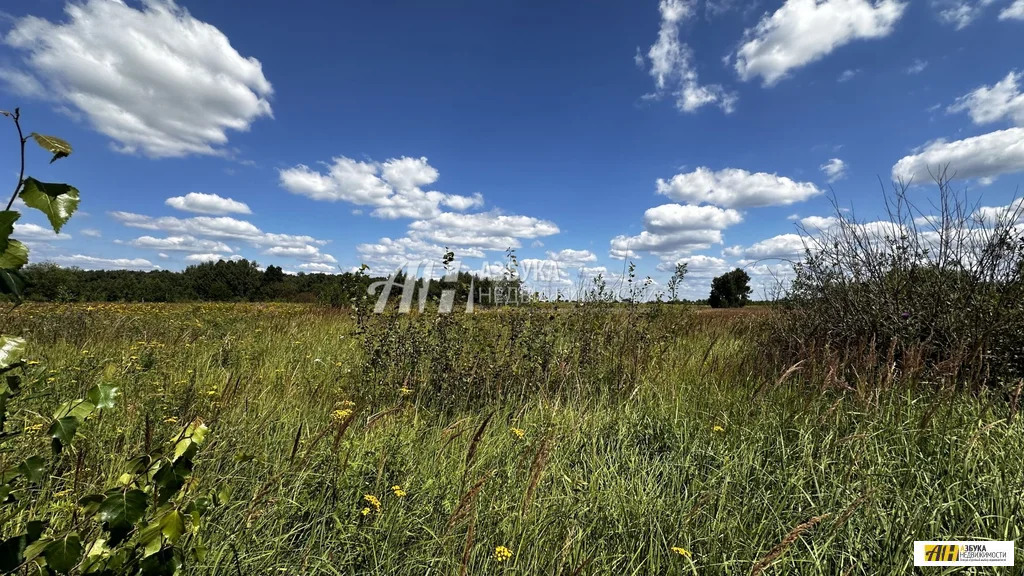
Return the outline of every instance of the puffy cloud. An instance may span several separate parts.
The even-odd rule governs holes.
[[[331,254],[322,253],[318,247],[309,244],[302,246],[274,246],[263,252],[266,255],[277,257],[289,257],[310,262],[335,264],[337,261]]]
[[[922,149],[901,159],[892,168],[892,179],[908,182],[923,183],[932,180],[933,176],[948,166],[951,174],[963,179],[980,178],[989,178],[1008,173],[1024,170],[1024,128],[1012,128],[951,142],[938,140],[928,144]]]
[[[731,257],[740,257],[746,260],[777,259],[788,259],[799,258],[805,254],[805,239],[799,235],[790,233],[780,235],[760,241],[748,247],[736,246],[727,248],[723,251],[724,255]]]
[[[223,239],[233,239],[242,240],[256,247],[271,246],[302,246],[306,244],[326,244],[326,241],[318,240],[310,236],[269,233],[264,232],[250,222],[229,217],[195,217],[182,219],[174,217],[154,217],[128,212],[117,211],[109,213],[111,217],[129,227],[151,230],[158,230],[174,234]]]
[[[708,248],[713,244],[718,244],[722,242],[722,236],[720,230],[687,230],[666,234],[653,233],[646,230],[637,235],[632,236],[618,235],[611,240],[610,256],[617,259],[628,258],[638,258],[638,252],[650,252],[664,257],[671,258],[685,253]]]
[[[847,166],[844,161],[838,158],[833,158],[819,167],[822,172],[824,172],[827,178],[830,183],[838,181],[846,176]]]
[[[83,114],[95,129],[116,141],[123,152],[140,152],[153,157],[174,157],[192,154],[222,154],[228,141],[227,131],[246,131],[257,118],[272,115],[269,99],[273,91],[257,59],[242,57],[231,45],[227,37],[214,26],[198,20],[170,0],[147,0],[139,10],[121,1],[88,0],[66,4],[67,21],[58,23],[31,16],[18,20],[4,39],[5,43],[24,52],[26,69],[17,73],[33,77],[35,89]],[[12,74],[2,74],[10,82]]]
[[[226,259],[224,255],[213,253],[199,253],[197,254],[190,254],[185,257],[185,260],[189,262],[201,263],[208,262],[215,262]]]
[[[133,259],[119,258],[114,259],[97,257],[79,254],[58,256],[50,260],[60,265],[78,267],[85,269],[152,269],[159,268],[146,259],[138,258]]]
[[[868,0],[787,0],[773,15],[765,15],[755,28],[746,30],[743,43],[736,53],[734,67],[741,78],[747,81],[759,75],[766,86],[774,85],[792,70],[818,60],[844,45],[857,40],[885,37],[891,34],[908,4],[897,0],[878,0],[872,3]]]
[[[232,213],[251,214],[251,210],[245,203],[229,198],[224,198],[216,194],[209,194],[192,192],[184,196],[167,198],[165,204],[179,210],[203,214],[220,215]]]
[[[836,217],[832,216],[827,217],[815,216],[811,216],[800,219],[800,224],[809,231],[820,230],[826,230],[838,224],[840,220]]]
[[[958,30],[965,28],[978,18],[986,7],[995,2],[995,0],[938,0],[932,2],[932,6],[936,10],[939,20],[946,24],[952,25]]]
[[[663,261],[656,267],[659,271],[672,273],[675,269],[676,264],[683,263],[687,264],[687,278],[709,278],[720,275],[728,271],[732,268],[725,259],[706,255],[694,255],[676,260]]]
[[[949,112],[956,112],[967,111],[975,124],[986,124],[1004,120],[1008,120],[1019,126],[1024,126],[1024,93],[1021,93],[1018,83],[1022,77],[1020,73],[1011,71],[1004,79],[992,86],[982,86],[961,97],[949,108]]]
[[[189,235],[171,236],[163,238],[158,238],[151,236],[142,236],[133,240],[129,244],[138,248],[166,251],[197,252],[232,252],[231,248],[222,242],[210,240],[198,239]]]
[[[976,209],[973,215],[981,224],[987,227],[994,227],[998,222],[1004,225],[1024,223],[1024,198],[1018,198],[1009,205],[1001,206],[981,206]],[[942,225],[936,222],[936,226]]]
[[[340,270],[335,266],[330,264],[324,263],[310,262],[312,263],[304,263],[298,266],[298,269],[306,272],[334,274],[340,273]]]
[[[557,252],[549,251],[547,253],[548,259],[557,262],[566,267],[582,267],[587,263],[596,262],[597,257],[593,252],[586,250],[563,249]]]
[[[45,227],[30,223],[15,223],[12,237],[25,241],[38,241],[71,240],[71,235],[64,233],[57,234],[50,228]]]
[[[999,17],[1000,20],[1014,19],[1019,20],[1024,20],[1024,0],[1015,0],[1011,5],[1005,8],[1000,12]]]
[[[807,182],[795,182],[789,178],[767,173],[752,173],[741,169],[729,168],[714,172],[705,167],[699,167],[695,171],[685,174],[678,174],[669,180],[657,179],[657,192],[677,200],[698,204],[704,202],[728,208],[744,208],[777,205],[787,205],[802,201],[822,193],[814,184]]]
[[[502,250],[520,247],[519,238],[529,239],[553,235],[559,233],[559,228],[552,222],[532,217],[519,215],[506,215],[495,212],[469,214],[443,213],[429,220],[418,220],[410,224],[409,229],[410,236],[429,240],[443,245],[478,248],[482,250]]]
[[[743,221],[742,215],[734,209],[725,209],[707,205],[703,206],[672,204],[666,204],[648,209],[644,214],[645,228],[653,233],[666,234],[686,230],[721,230]]]
[[[659,4],[661,19],[658,38],[646,54],[651,64],[650,75],[655,79],[655,91],[646,98],[660,98],[669,93],[675,99],[675,104],[678,109],[685,112],[693,112],[706,105],[717,105],[727,113],[733,111],[737,97],[734,93],[727,92],[721,85],[700,85],[691,48],[680,41],[680,25],[693,15],[695,2],[691,0],[661,0]],[[645,61],[638,50],[633,60],[642,68]]]
[[[1011,71],[1005,78],[991,86],[982,86],[961,97],[949,108],[948,112],[967,112],[975,124],[986,124],[1002,121],[1013,122],[1016,127],[949,142],[941,139],[931,142],[898,161],[892,169],[892,179],[922,183],[927,182],[948,167],[949,175],[965,179],[977,179],[982,184],[989,184],[999,175],[1024,170],[1024,96],[1018,87],[1022,74]]]
[[[421,240],[407,237],[395,239],[385,237],[374,243],[364,243],[357,245],[356,249],[363,262],[370,266],[373,271],[377,273],[394,270],[400,266],[412,265],[417,266],[423,263],[435,264],[439,265],[447,250],[442,246]],[[485,254],[481,250],[473,248],[460,248],[453,250],[457,258],[465,258],[469,257],[482,258]]]
[[[323,201],[343,201],[355,204],[376,207],[371,215],[382,218],[428,218],[440,215],[439,205],[443,204],[457,210],[463,210],[483,205],[483,197],[478,193],[471,196],[450,195],[435,191],[424,191],[422,187],[433,184],[439,177],[439,172],[429,164],[426,157],[415,158],[405,157],[390,159],[382,163],[364,162],[341,156],[334,158],[325,174],[302,165],[279,171],[280,186],[292,193]]]

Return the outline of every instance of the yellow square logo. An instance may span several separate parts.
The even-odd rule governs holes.
[[[930,562],[955,562],[959,560],[961,546],[950,544],[933,544],[924,546],[925,561]]]

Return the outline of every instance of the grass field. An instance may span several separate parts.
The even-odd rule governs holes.
[[[802,371],[767,365],[757,350],[757,315],[700,313],[678,306],[532,308],[453,316],[367,316],[298,305],[27,305],[0,313],[2,331],[29,339],[24,429],[40,430],[56,407],[101,381],[119,387],[118,405],[86,421],[74,449],[61,457],[66,474],[45,483],[33,513],[52,512],[70,526],[79,496],[116,485],[126,458],[199,417],[210,427],[207,443],[197,457],[193,494],[219,493],[196,539],[208,552],[186,571],[196,574],[752,574],[891,574],[912,572],[914,539],[1021,539],[1024,522],[1024,429],[1003,397],[946,395],[909,381],[860,393],[805,380]],[[0,467],[5,470],[31,449],[49,450],[45,429],[4,447]],[[12,528],[25,518],[2,518]]]

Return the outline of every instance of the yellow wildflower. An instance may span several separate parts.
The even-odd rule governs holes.
[[[379,500],[376,496],[369,494],[364,495],[364,500],[370,504],[375,510],[375,511],[379,512],[381,508],[381,504]]]
[[[519,428],[513,427],[510,430],[512,434],[518,438],[519,439],[523,439],[525,436],[525,430]]]
[[[504,546],[496,546],[494,555],[496,562],[504,562],[508,560],[513,556],[513,552],[508,548]]]
[[[675,546],[671,547],[671,551],[681,556],[689,558],[691,556],[690,552],[681,547]]]
[[[342,421],[350,417],[353,412],[351,409],[336,409],[331,413],[331,417],[335,420]]]
[[[406,396],[410,395],[413,391],[412,389],[406,386],[402,386],[399,390],[402,396]]]
[[[360,513],[364,516],[368,516],[371,512],[371,509],[368,507],[364,507],[361,511]]]
[[[719,425],[715,425],[714,427],[713,425],[712,431],[715,433],[723,433],[725,432],[725,428]]]
[[[401,498],[405,497],[407,495],[406,491],[402,489],[400,485],[394,485],[391,489],[396,497]]]

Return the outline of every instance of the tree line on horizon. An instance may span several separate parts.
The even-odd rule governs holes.
[[[75,267],[63,267],[51,262],[34,263],[23,269],[26,282],[25,300],[51,302],[185,302],[200,301],[245,302],[273,301],[320,304],[338,307],[364,301],[368,297],[371,284],[388,280],[385,276],[372,276],[362,271],[335,274],[319,273],[287,273],[280,266],[270,265],[261,269],[257,262],[242,259],[207,262],[188,266],[182,271],[160,270],[87,270]],[[472,286],[477,306],[495,305],[494,297],[504,289],[523,289],[519,278],[491,278],[460,271],[455,282],[432,281],[428,286],[427,300],[438,301],[443,290],[455,288],[455,303],[467,303]],[[739,268],[714,279],[709,299],[689,300],[673,296],[670,300],[682,303],[708,304],[714,307],[738,307],[749,303],[749,276]],[[407,277],[403,271],[395,277],[391,297],[400,298]],[[416,280],[417,291],[423,280]]]

